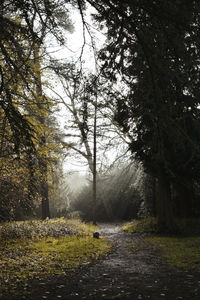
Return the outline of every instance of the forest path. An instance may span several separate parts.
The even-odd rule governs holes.
[[[106,223],[108,224],[100,224],[100,234],[112,241],[115,245],[111,253],[96,263],[82,269],[75,273],[69,278],[63,277],[52,279],[48,282],[41,282],[38,290],[38,283],[29,299],[35,300],[44,299],[94,299],[98,300],[103,299],[129,299],[134,300],[138,299],[167,300],[200,300],[200,273],[182,272],[168,267],[163,264],[154,251],[143,239],[140,235],[126,233],[121,230],[122,224]]]

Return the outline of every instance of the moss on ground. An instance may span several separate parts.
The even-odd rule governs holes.
[[[179,236],[162,236],[158,235],[159,230],[157,224],[157,218],[146,218],[139,220],[134,220],[130,223],[124,226],[123,227],[123,231],[131,233],[147,233],[152,235],[144,239],[157,250],[160,255],[168,265],[186,270],[191,270],[200,271],[200,221],[195,219],[187,219],[177,220],[178,227],[180,232]]]
[[[148,217],[150,218],[146,218],[138,220],[134,220],[130,223],[126,225],[124,225],[122,229],[126,232],[131,233],[153,233],[157,232],[157,219],[153,217]]]
[[[135,220],[125,225],[124,225],[122,229],[126,232],[133,233],[148,233],[157,234],[160,232],[158,224],[157,218],[153,217],[146,217],[146,218]],[[200,235],[200,219],[177,219],[176,222],[178,230],[177,231],[179,235],[187,236]]]
[[[30,231],[30,221],[20,223],[18,222],[2,225],[1,228],[4,232],[4,238],[1,238],[0,251],[0,286],[1,284],[0,298],[8,294],[12,296],[22,292],[28,283],[32,278],[39,279],[47,278],[59,274],[68,274],[80,266],[92,262],[108,252],[112,245],[102,237],[98,239],[94,239],[92,234],[98,227],[91,225],[84,224],[79,220],[75,220],[57,219],[57,220],[35,221],[34,225],[37,231],[40,226],[46,233],[39,232],[42,238],[37,238]],[[20,237],[16,239],[17,229],[20,228]],[[63,222],[64,222],[66,230],[63,230]],[[6,230],[3,226],[7,227],[7,239],[6,236]],[[22,237],[24,229],[24,238]],[[26,231],[26,223],[28,229]],[[11,238],[12,235],[16,238]]]
[[[200,237],[195,236],[191,237],[148,237],[144,239],[153,246],[159,251],[160,255],[168,265],[186,270],[191,270],[200,271]]]

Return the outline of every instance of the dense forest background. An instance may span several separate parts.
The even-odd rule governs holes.
[[[120,1],[116,0],[32,0],[24,1],[2,0],[0,6],[0,190],[0,221],[21,220],[38,217],[43,219],[60,216],[80,216],[87,221],[130,219],[152,215],[157,217],[160,230],[176,231],[176,218],[200,217],[200,125],[199,121],[200,77],[199,59],[200,55],[200,1],[174,0],[159,1],[135,0]],[[58,47],[69,53],[70,36],[75,32],[74,18],[78,13],[81,21],[79,29],[82,33],[82,43],[78,52],[61,59],[52,49]],[[84,175],[70,175],[69,163],[83,162]],[[98,41],[99,33],[104,36],[104,43]]]

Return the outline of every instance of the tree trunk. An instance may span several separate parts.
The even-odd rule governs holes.
[[[28,178],[29,176],[28,185],[28,194],[26,206],[26,215],[30,216],[33,215],[34,211],[33,212],[34,208],[33,199],[34,199],[35,189],[34,167],[33,158],[30,152],[28,154]]]
[[[176,198],[175,196],[176,204],[176,213],[178,217],[182,218],[186,218],[191,216],[192,214],[192,203],[194,198],[194,194],[192,188],[189,188],[185,185],[175,186],[175,190]]]
[[[40,194],[41,192],[42,202],[42,219],[50,218],[49,200],[48,194],[48,190],[47,173],[47,164],[44,160],[42,163],[41,171],[43,172],[42,176],[41,189]]]
[[[96,130],[97,114],[97,103],[95,103],[95,107],[94,120],[94,145],[93,162],[93,224],[96,225],[96,194],[97,190],[96,185],[97,174],[96,167],[96,151],[97,153],[96,144]]]
[[[40,162],[40,169],[41,177],[40,192],[42,200],[42,219],[49,218],[50,218],[49,200],[48,193],[48,186],[47,163],[47,159],[46,155],[42,155],[44,156],[39,158]],[[42,110],[43,108],[43,104],[44,100],[42,88],[41,74],[40,57],[39,55],[40,47],[37,43],[35,43],[34,48],[35,71],[36,83],[36,88],[37,104],[38,108]],[[45,132],[41,135],[40,139],[39,144],[42,149],[46,144],[46,141]],[[45,125],[45,117],[41,115],[39,118],[41,125]]]
[[[171,193],[170,184],[163,172],[161,171],[158,177],[157,184],[157,190],[156,209],[157,213],[159,230],[163,232],[174,232],[178,229],[177,228],[174,217],[172,204]]]

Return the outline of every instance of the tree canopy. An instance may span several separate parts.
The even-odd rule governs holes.
[[[34,205],[39,202],[40,198],[44,198],[44,184],[42,188],[38,182],[48,183],[50,177],[50,166],[57,161],[56,152],[55,147],[60,148],[55,143],[55,122],[54,125],[54,133],[50,121],[55,104],[53,100],[45,95],[43,89],[42,69],[44,65],[44,56],[47,54],[46,49],[46,36],[51,35],[60,43],[64,42],[62,31],[63,27],[69,29],[71,24],[67,15],[68,11],[64,6],[66,1],[1,1],[0,28],[0,113],[1,117],[0,128],[1,145],[0,150],[0,184],[2,192],[8,185],[10,188],[8,193],[1,193],[0,204],[0,219],[19,217],[19,210],[24,209],[26,216],[31,212]],[[19,193],[15,192],[19,187]],[[48,198],[47,192],[45,197]]]

